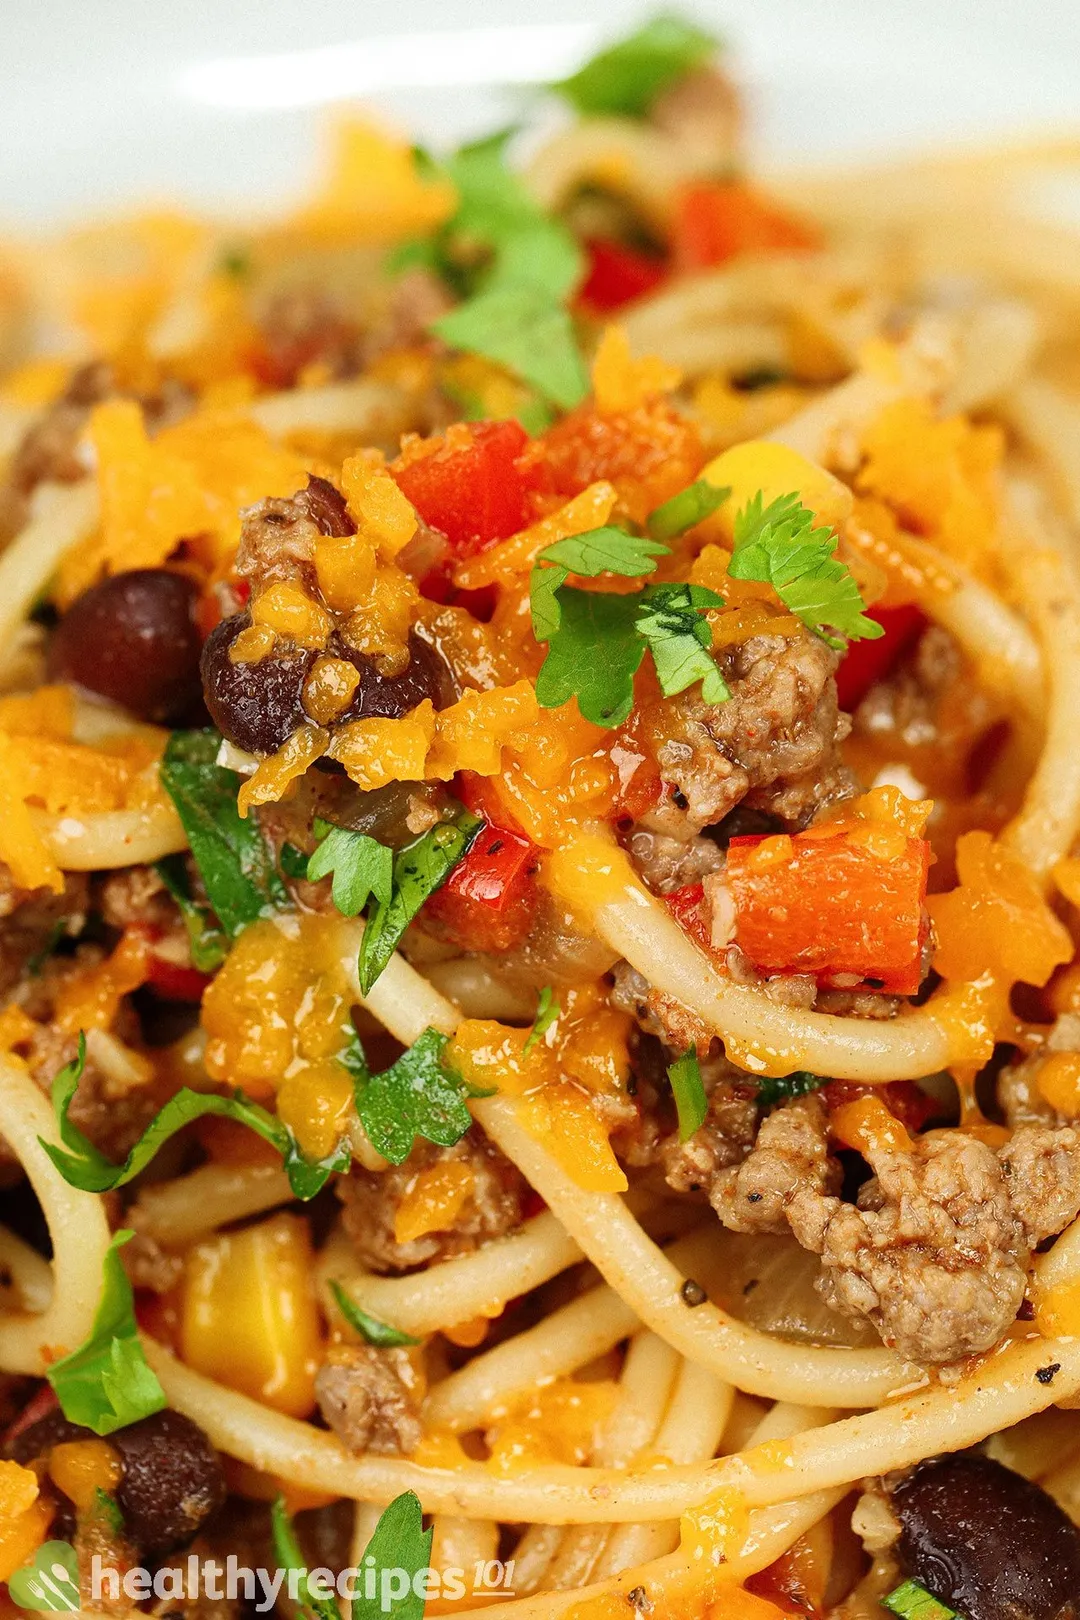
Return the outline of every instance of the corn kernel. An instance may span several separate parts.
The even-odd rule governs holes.
[[[804,506],[815,514],[818,525],[839,529],[851,514],[853,503],[852,493],[842,482],[817,464],[784,445],[766,440],[755,440],[736,445],[707,464],[700,477],[718,487],[731,487],[732,493],[716,516],[727,537],[732,537],[735,517],[759,491],[765,507],[781,495],[796,493]]]
[[[325,643],[334,625],[330,615],[297,584],[286,579],[274,582],[251,603],[252,625],[265,626],[279,634],[287,637],[303,648],[321,648]]]
[[[357,666],[346,660],[329,657],[319,657],[315,662],[305,682],[302,701],[306,712],[319,726],[327,726],[347,708],[355,693],[360,681],[360,673]]]
[[[48,1463],[50,1477],[60,1490],[69,1497],[79,1511],[87,1511],[93,1506],[97,1491],[113,1492],[123,1476],[123,1465],[119,1454],[103,1439],[89,1439],[58,1444],[50,1450]]]
[[[315,547],[315,568],[320,589],[327,603],[337,612],[351,612],[369,598],[374,586],[376,571],[376,557],[372,541],[360,533],[352,535],[320,538]]]
[[[312,1283],[313,1257],[308,1222],[295,1215],[281,1214],[239,1231],[220,1234],[188,1252],[182,1289],[181,1346],[183,1359],[191,1368],[298,1419],[309,1415],[314,1405],[314,1378],[322,1353],[316,1302]]]

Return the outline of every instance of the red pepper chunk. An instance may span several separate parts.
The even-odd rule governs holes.
[[[931,848],[925,839],[906,838],[896,858],[887,858],[846,834],[826,838],[804,833],[783,841],[751,837],[733,838],[729,844],[726,875],[735,906],[735,940],[757,970],[766,976],[789,973],[810,973],[826,984],[868,981],[867,987],[898,994],[913,994],[919,988],[922,946],[926,930],[924,907]],[[779,858],[760,848],[770,842]],[[790,857],[782,858],[789,842]]]
[[[687,934],[706,951],[711,951],[711,923],[704,900],[704,889],[700,882],[683,887],[665,896],[665,903],[675,919]]]
[[[816,227],[794,216],[747,185],[738,181],[699,181],[686,184],[677,195],[674,243],[676,261],[686,271],[718,266],[741,254],[807,251],[821,246],[821,236]]]
[[[667,278],[668,270],[663,260],[608,239],[596,238],[587,241],[588,266],[586,276],[578,295],[581,303],[597,313],[608,313],[619,309],[651,292]]]
[[[443,935],[465,949],[477,951],[502,951],[522,942],[531,927],[535,898],[535,874],[538,866],[536,845],[522,835],[487,821],[465,858],[456,866],[445,884],[426,903],[425,914],[436,920]]]
[[[442,436],[407,441],[399,458],[388,467],[392,477],[426,523],[445,534],[458,558],[469,558],[524,528],[528,521],[527,496],[533,484],[528,471],[517,463],[529,438],[517,420],[456,423]]]
[[[836,680],[840,707],[849,712],[855,709],[872,686],[887,675],[919,639],[928,621],[920,609],[910,603],[892,608],[874,608],[866,615],[883,626],[885,634],[878,639],[864,639],[850,643],[837,671]]]

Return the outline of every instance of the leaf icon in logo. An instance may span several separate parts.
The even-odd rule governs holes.
[[[74,1548],[66,1541],[52,1540],[43,1544],[34,1559],[13,1573],[8,1583],[10,1596],[19,1607],[29,1610],[51,1612],[77,1612],[80,1608],[80,1601],[77,1558]]]

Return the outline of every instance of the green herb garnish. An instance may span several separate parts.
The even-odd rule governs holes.
[[[406,929],[428,898],[440,888],[458,863],[468,852],[484,823],[466,810],[461,810],[454,821],[440,823],[394,855],[391,888],[388,898],[384,899],[377,895],[375,908],[366,923],[359,954],[358,971],[361,990],[366,996],[384,970]]]
[[[372,895],[382,906],[389,903],[392,889],[394,856],[392,849],[370,836],[316,818],[313,829],[320,842],[307,864],[307,878],[314,883],[332,873],[332,899],[337,910],[347,917],[357,916]]]
[[[696,1050],[691,1046],[685,1053],[668,1067],[668,1076],[677,1110],[680,1140],[685,1142],[701,1127],[707,1115],[708,1105]]]
[[[558,1022],[562,1010],[550,986],[544,986],[539,993],[537,1012],[531,1031],[524,1044],[523,1051],[526,1055],[543,1039],[548,1029]]]
[[[160,767],[161,781],[177,810],[213,910],[230,940],[250,923],[287,905],[287,893],[255,817],[241,818],[236,802],[241,780],[237,773],[215,764],[222,738],[211,730],[172,733]]]
[[[864,615],[864,602],[849,569],[834,555],[838,539],[834,530],[815,526],[815,514],[802,506],[797,493],[783,495],[764,507],[760,491],[734,519],[734,551],[727,569],[732,578],[755,580],[770,584],[786,607],[830,646],[841,650],[846,643],[839,637],[876,639],[884,633],[882,626]]]
[[[769,1108],[808,1094],[828,1084],[828,1079],[807,1071],[796,1071],[789,1075],[780,1077],[767,1077],[759,1080],[756,1099],[759,1106]]]
[[[326,1160],[315,1161],[303,1156],[291,1132],[278,1117],[237,1092],[233,1097],[181,1088],[161,1107],[120,1166],[109,1161],[69,1119],[69,1110],[85,1065],[85,1036],[80,1032],[78,1056],[58,1072],[52,1084],[52,1102],[65,1149],[39,1138],[40,1144],[68,1184],[95,1193],[109,1192],[129,1182],[152,1161],[160,1147],[182,1127],[207,1114],[228,1117],[255,1131],[281,1153],[293,1194],[304,1201],[311,1198],[322,1188],[333,1172],[347,1170],[352,1157],[345,1141]]]
[[[284,1497],[279,1495],[271,1505],[271,1528],[274,1551],[279,1567],[287,1573],[290,1597],[294,1590],[302,1614],[309,1620],[342,1620],[333,1589],[313,1580],[308,1570],[292,1519],[285,1506]]]
[[[719,39],[675,14],[658,14],[630,36],[600,51],[571,76],[550,86],[582,114],[645,118],[658,96],[673,83],[710,58],[720,47]]]
[[[46,1377],[56,1394],[65,1417],[102,1437],[165,1408],[167,1401],[158,1379],[145,1359],[135,1321],[132,1289],[119,1255],[119,1249],[135,1235],[128,1229],[115,1233],[103,1262],[103,1290],[89,1338],[76,1350],[47,1368]]]
[[[718,704],[728,700],[731,694],[722,674],[711,655],[711,631],[703,612],[723,606],[723,598],[707,587],[687,584],[664,584],[646,588],[635,620],[637,632],[646,642],[652,655],[661,690],[667,696],[677,695],[700,680],[705,703]]]
[[[366,1570],[371,1566],[376,1576],[376,1596],[368,1596],[366,1579],[357,1583],[358,1591],[353,1600],[351,1620],[385,1620],[388,1614],[395,1620],[423,1620],[425,1605],[423,1574],[430,1566],[432,1530],[423,1531],[421,1503],[413,1492],[408,1491],[395,1498],[384,1511],[367,1545],[362,1562]],[[398,1583],[403,1577],[407,1584],[404,1591]]]
[[[392,1164],[401,1164],[409,1155],[417,1137],[445,1147],[453,1146],[468,1131],[472,1122],[467,1103],[469,1091],[461,1077],[445,1062],[444,1053],[448,1037],[430,1028],[384,1072],[356,1080],[357,1111],[372,1146]]]
[[[413,1346],[423,1342],[371,1316],[349,1296],[336,1280],[330,1280],[329,1288],[338,1309],[345,1320],[370,1346],[380,1349]]]
[[[648,533],[660,541],[668,541],[678,537],[716,511],[732,494],[731,487],[720,488],[701,478],[681,491],[650,513],[647,522]]]
[[[963,1616],[934,1597],[915,1581],[909,1580],[880,1600],[883,1607],[903,1620],[964,1620]]]

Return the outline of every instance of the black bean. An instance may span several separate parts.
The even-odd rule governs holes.
[[[51,636],[48,655],[49,675],[54,679],[72,682],[115,702],[145,720],[168,723],[182,720],[198,701],[200,640],[194,617],[198,591],[190,579],[165,569],[138,569],[115,574],[95,585],[73,601]]]
[[[128,1536],[144,1557],[159,1557],[189,1542],[208,1516],[224,1503],[227,1488],[219,1457],[202,1430],[188,1418],[168,1409],[113,1433],[108,1439],[123,1459],[124,1476],[115,1493]]]
[[[294,730],[307,720],[301,701],[304,682],[317,655],[314,651],[298,649],[281,656],[275,653],[256,662],[233,663],[228,654],[238,635],[251,624],[248,614],[241,613],[221,621],[208,638],[203,649],[201,667],[204,698],[212,719],[223,735],[241,749],[256,754],[274,753]]]
[[[55,1446],[67,1442],[94,1438],[91,1430],[67,1419],[58,1407],[24,1429],[5,1447],[5,1456],[24,1465],[36,1458],[42,1457]]]
[[[1015,1472],[976,1452],[942,1457],[919,1466],[891,1490],[891,1504],[903,1528],[896,1549],[902,1572],[970,1620],[1054,1620],[1071,1613],[1080,1593],[1080,1531],[1047,1493]]]
[[[341,721],[375,717],[399,718],[410,712],[426,699],[430,699],[436,709],[444,707],[454,697],[449,672],[440,654],[417,636],[411,634],[409,641],[410,662],[402,673],[393,677],[382,677],[369,659],[352,651],[335,637],[331,652],[354,663],[361,675],[360,683],[349,706],[340,717]]]

